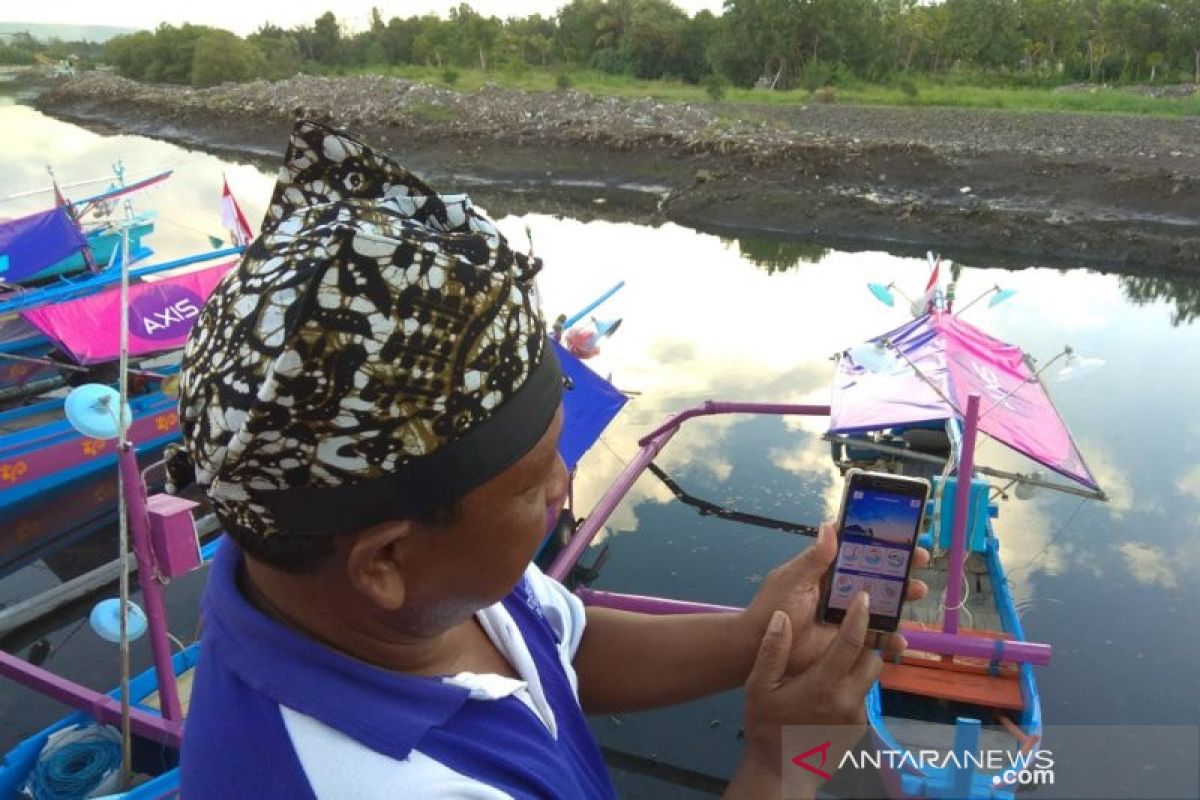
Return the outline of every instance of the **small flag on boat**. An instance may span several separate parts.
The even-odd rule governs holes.
[[[73,204],[66,199],[62,192],[52,171],[50,171],[56,208],[63,208],[76,227],[83,233],[80,218]],[[97,270],[97,266],[92,255],[91,248],[85,243],[80,250],[87,268],[94,274]]]
[[[921,313],[928,311],[932,306],[936,297],[936,293],[938,289],[941,258],[940,255],[933,264],[932,270],[928,281],[922,301],[923,308]]]
[[[52,177],[52,184],[56,207],[64,207],[71,209],[73,217],[73,210],[70,204],[62,193],[56,180]]]
[[[240,246],[245,246],[253,239],[254,235],[250,226],[244,214],[229,189],[227,179],[223,178],[223,185],[221,201],[221,217],[222,223],[230,232],[234,243]]]

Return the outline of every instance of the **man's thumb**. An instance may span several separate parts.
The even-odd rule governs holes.
[[[791,623],[787,613],[777,609],[773,614],[762,639],[756,659],[747,681],[747,688],[756,687],[771,689],[778,685],[784,677],[789,659],[792,637]]]

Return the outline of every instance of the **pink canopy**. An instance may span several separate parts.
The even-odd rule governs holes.
[[[237,262],[230,261],[219,265],[157,281],[140,283],[129,287],[129,351],[131,356],[138,356],[182,347],[195,320],[208,297],[220,280]],[[120,288],[116,287],[84,297],[22,312],[22,316],[80,364],[90,364],[114,360],[120,357]]]
[[[875,339],[888,341],[916,367],[916,373],[902,357],[889,369],[874,372],[856,363],[848,351],[839,361],[834,381],[830,433],[850,433],[960,418],[969,394],[981,395],[979,430],[1058,473],[1095,490],[1099,487],[1040,381],[1034,378],[1020,349],[992,337],[949,313],[933,312]]]

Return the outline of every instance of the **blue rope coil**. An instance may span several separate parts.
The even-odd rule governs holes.
[[[122,754],[120,741],[103,728],[92,726],[61,732],[72,734],[67,741],[56,745],[50,739],[28,779],[26,791],[34,800],[76,800],[87,797],[107,778],[122,766]]]

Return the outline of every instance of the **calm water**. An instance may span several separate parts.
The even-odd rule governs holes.
[[[998,530],[1029,638],[1054,644],[1054,662],[1039,673],[1046,722],[1064,724],[1196,724],[1200,717],[1198,618],[1200,561],[1200,423],[1194,411],[1200,387],[1200,288],[1191,284],[1034,267],[1018,272],[962,268],[959,296],[963,301],[998,283],[1019,293],[998,309],[972,308],[967,318],[1044,360],[1068,345],[1108,362],[1102,371],[1050,387],[1086,458],[1112,499],[1107,505],[1056,494],[1002,502]],[[867,281],[895,281],[912,295],[928,277],[925,262],[877,253],[846,253],[775,240],[728,241],[672,225],[652,227],[536,216],[506,217],[495,207],[502,228],[520,242],[527,224],[547,265],[540,287],[547,312],[572,312],[620,279],[629,284],[600,315],[624,317],[624,325],[596,362],[620,388],[640,392],[581,465],[576,501],[586,510],[636,450],[636,439],[670,412],[709,399],[827,403],[833,352],[905,321],[905,312],[880,306],[864,288]],[[206,234],[219,234],[218,201],[223,172],[252,221],[260,218],[274,178],[258,168],[138,137],[103,137],[12,104],[0,106],[0,196],[43,186],[47,161],[63,183],[101,176],[119,158],[133,174],[173,165],[175,178],[140,204],[158,209],[158,229],[149,241],[162,259],[206,248]],[[647,476],[611,518],[605,541],[612,553],[597,587],[729,603],[745,603],[769,568],[806,546],[808,540],[699,517]],[[658,462],[692,493],[739,508],[805,523],[830,517],[841,487],[821,436],[823,420],[729,417],[691,423]],[[741,699],[734,693],[659,713],[596,719],[595,729],[604,746],[710,775],[727,776],[737,760]],[[45,656],[50,668],[105,690],[117,681],[116,650],[98,642],[74,614],[3,642],[10,651]],[[0,750],[60,715],[59,708],[10,685],[0,687]],[[35,563],[0,583],[0,602],[9,603],[53,581],[60,557]],[[178,582],[169,590],[173,627],[182,638],[191,637],[202,574]],[[628,796],[701,796],[690,790],[618,770],[618,782]],[[978,458],[991,466],[1030,469],[998,445],[987,443]],[[43,198],[0,205],[0,216],[14,216],[46,206]],[[1119,767],[1098,765],[1088,770],[1102,786]],[[21,521],[0,521],[0,537],[13,533]],[[59,507],[77,502],[79,492],[52,500]]]

